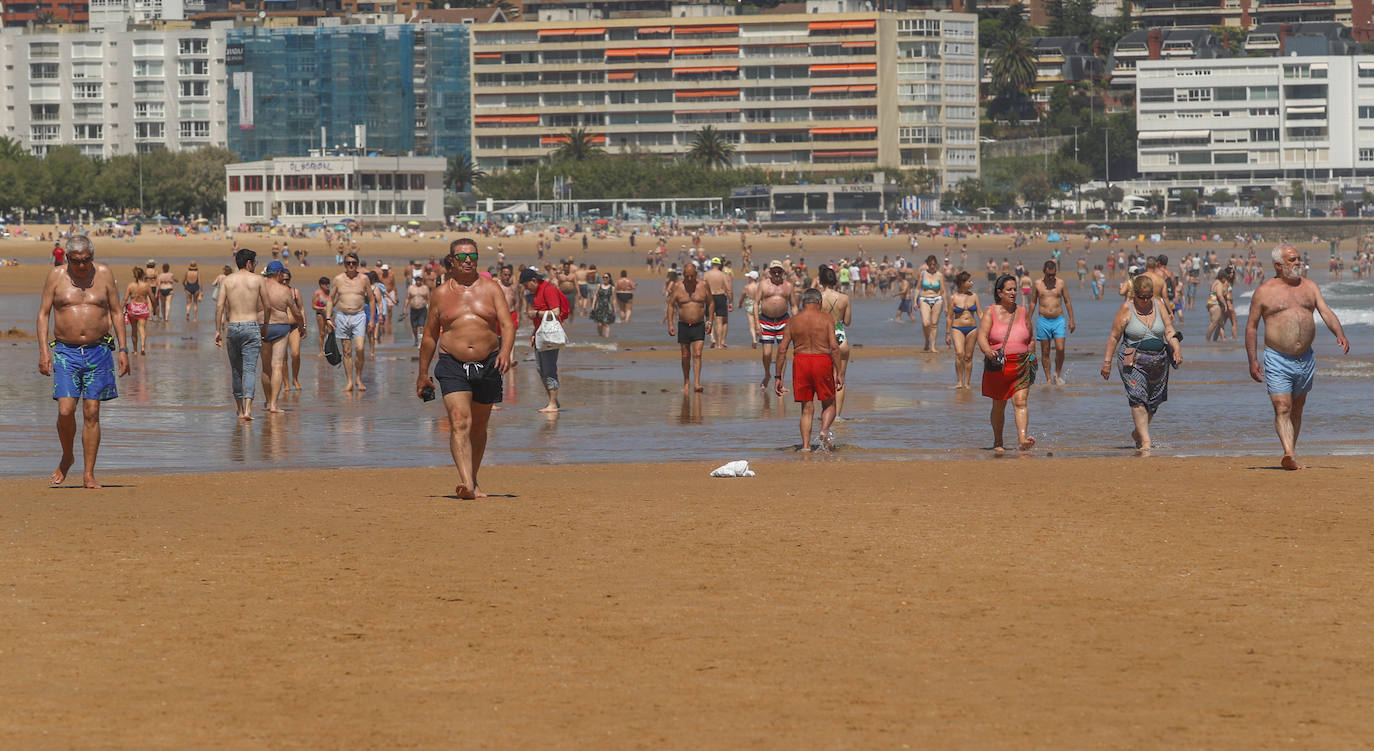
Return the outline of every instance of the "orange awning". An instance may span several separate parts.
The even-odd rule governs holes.
[[[709,54],[714,53],[724,53],[729,54],[738,53],[739,49],[737,46],[715,46],[711,47],[689,47],[675,48],[672,52],[676,55]]]
[[[866,93],[876,91],[876,85],[834,85],[832,86],[814,86],[810,88],[811,95],[831,93]]]
[[[856,42],[845,42],[841,45],[846,48],[861,48],[874,47],[877,43],[874,41],[860,41]]]
[[[635,71],[615,71],[607,73],[607,80],[631,80],[635,79],[636,75]]]
[[[484,115],[473,118],[476,124],[538,124],[540,115]]]
[[[740,30],[738,25],[715,25],[711,26],[677,26],[674,33],[679,36],[694,34],[717,34],[736,33]]]
[[[740,94],[740,89],[725,89],[723,90],[707,90],[685,91],[675,92],[675,97],[679,99],[704,98],[715,97],[736,97]]]
[[[671,26],[660,26],[656,27],[641,27],[636,31],[640,34],[656,34],[669,33],[673,30]]]
[[[815,128],[810,131],[812,135],[849,135],[874,134],[878,131],[876,127],[833,127],[829,128]]]
[[[861,30],[873,30],[876,26],[876,21],[871,20],[867,21],[836,21],[812,22],[808,24],[808,30],[813,31]]]
[[[605,34],[606,28],[590,28],[588,29],[558,29],[540,30],[537,35],[540,37],[565,36],[601,36]]]
[[[565,135],[556,135],[552,136],[542,136],[539,143],[544,146],[564,144],[569,142],[569,137]],[[605,143],[606,139],[606,135],[592,135],[587,139],[592,143]]]
[[[876,26],[876,21],[870,20],[867,21],[843,22],[842,27],[848,30],[873,30]]]
[[[818,73],[832,73],[865,72],[876,71],[876,63],[862,63],[858,64],[833,64],[811,65],[808,71],[813,74]]]
[[[474,59],[499,59],[502,57],[502,53],[474,53]]]
[[[609,58],[614,57],[666,56],[672,52],[671,48],[627,48],[625,49],[613,49],[605,51],[605,56]]]
[[[738,72],[738,66],[717,66],[715,67],[705,67],[677,68],[673,69],[674,75],[704,73],[729,72]]]
[[[843,150],[827,151],[819,150],[813,151],[813,158],[848,158],[867,159],[876,158],[877,154],[877,149],[870,150]]]

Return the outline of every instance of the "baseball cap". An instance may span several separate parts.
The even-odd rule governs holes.
[[[533,280],[542,279],[542,276],[538,270],[532,267],[521,270],[519,281],[521,285]]]
[[[757,271],[751,270],[744,275],[747,277],[753,279],[757,279],[759,275]]]
[[[785,269],[785,265],[779,260],[775,259],[770,262],[768,267],[770,270],[775,268],[780,269]]]
[[[383,263],[380,267],[381,270],[389,270],[389,267],[390,268],[388,264]]]
[[[267,274],[271,275],[285,270],[285,266],[279,261],[272,261],[268,266],[266,270]]]
[[[723,260],[719,257],[712,257],[710,262],[714,265],[721,265]]]

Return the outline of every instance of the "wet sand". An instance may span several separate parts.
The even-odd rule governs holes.
[[[1374,479],[1370,458],[1320,457],[1314,470],[1289,475],[1257,459],[1046,459],[987,462],[764,462],[753,480],[709,480],[701,463],[491,468],[482,476],[490,501],[452,500],[453,468],[186,475],[106,475],[107,490],[47,489],[43,480],[0,480],[5,613],[0,630],[0,746],[31,749],[86,747],[369,748],[422,747],[927,748],[1344,748],[1364,744],[1374,731],[1370,702],[1374,508],[1357,489]]]

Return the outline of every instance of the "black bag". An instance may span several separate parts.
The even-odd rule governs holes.
[[[1006,339],[1009,338],[1017,308],[1013,307],[1011,314],[1012,318],[1009,322],[1003,344],[997,351],[993,357],[984,356],[984,367],[985,371],[999,372],[1003,370],[1005,363],[1005,350],[1007,342]],[[990,307],[987,312],[990,315],[994,315]]]
[[[330,331],[327,335],[323,345],[322,352],[331,366],[338,366],[342,361],[342,356],[334,332]]]

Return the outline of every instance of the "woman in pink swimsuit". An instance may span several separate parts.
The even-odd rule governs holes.
[[[1017,305],[1017,278],[1010,274],[1003,274],[995,281],[993,289],[994,304],[988,307],[980,322],[977,345],[987,359],[1003,358],[1005,362],[1000,370],[985,367],[982,378],[982,394],[994,400],[991,413],[995,453],[1003,453],[1003,430],[1007,400],[1012,401],[1020,451],[1030,450],[1035,444],[1035,439],[1028,434],[1028,392],[1035,379],[1038,364],[1033,347],[1032,332],[1027,319],[1028,309]]]

